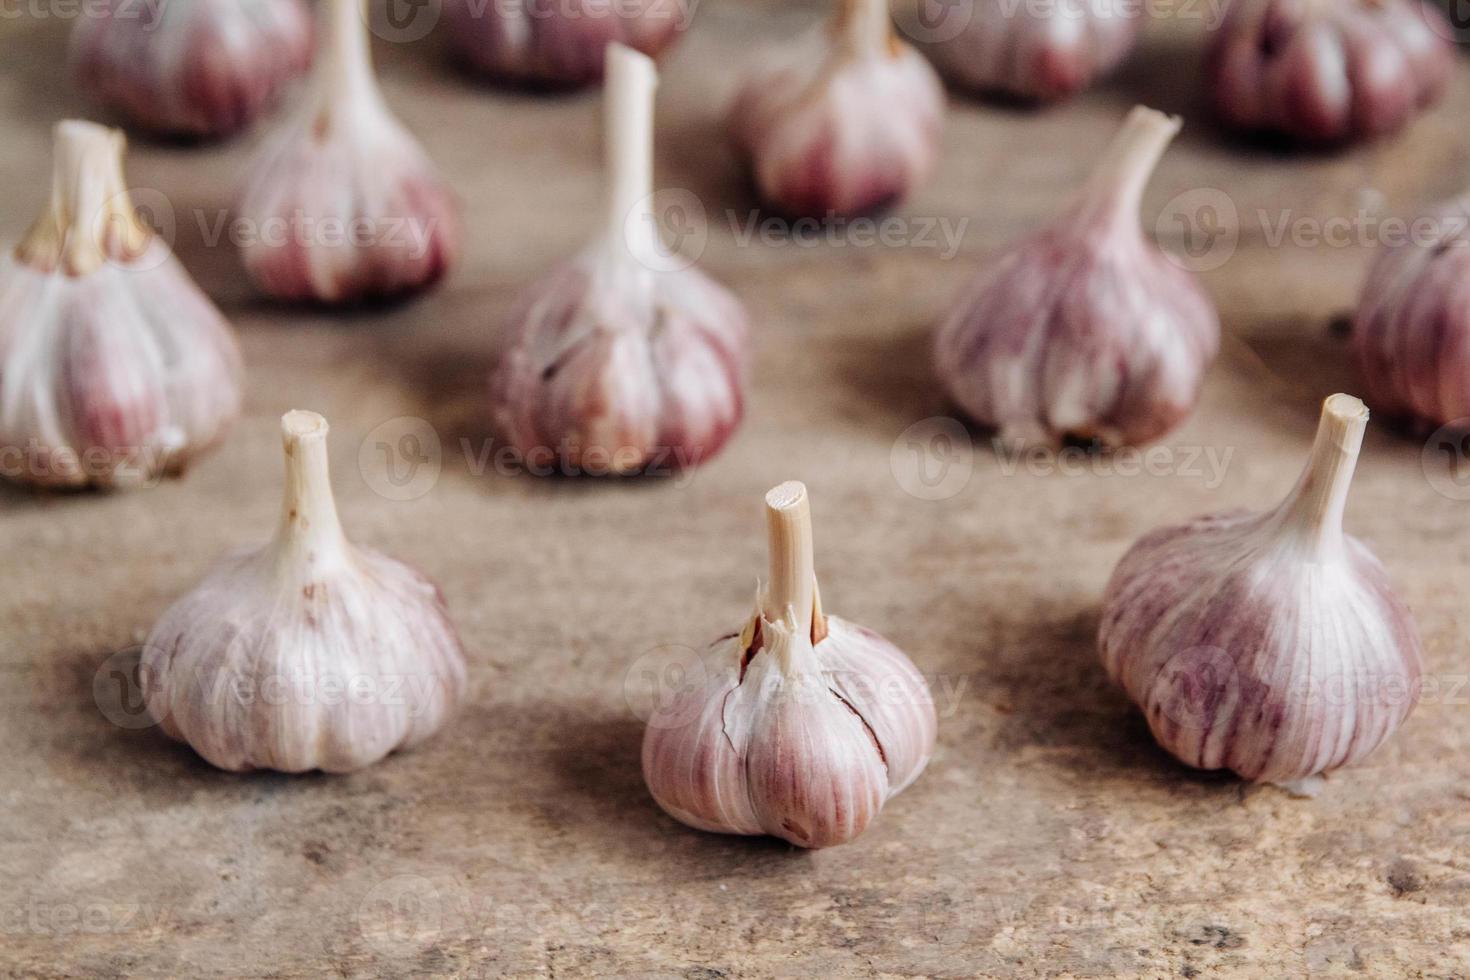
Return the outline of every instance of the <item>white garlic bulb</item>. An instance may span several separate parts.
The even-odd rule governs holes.
[[[1343,512],[1369,414],[1360,400],[1340,393],[1326,400],[1312,453],[1299,483],[1279,507],[1266,513],[1233,512],[1155,531],[1138,542],[1121,561],[1108,587],[1100,633],[1101,657],[1107,672],[1142,710],[1158,742],[1185,764],[1202,769],[1228,769],[1247,779],[1301,788],[1304,780],[1362,761],[1394,733],[1418,703],[1422,649],[1412,616],[1393,591],[1384,568],[1364,544],[1342,532]]]
[[[356,770],[424,740],[441,728],[463,695],[467,674],[461,645],[438,587],[418,571],[381,553],[349,544],[339,521],[328,474],[327,423],[315,413],[292,411],[282,419],[286,471],[282,521],[273,541],[262,549],[225,558],[196,589],[172,605],[151,633],[142,654],[139,676],[146,707],[165,733],[188,744],[211,764],[231,772],[262,768],[288,772]]]
[[[728,834],[775,836],[802,847],[817,848],[847,843],[862,833],[888,800],[909,786],[922,772],[933,753],[938,723],[927,683],[904,653],[874,632],[823,613],[817,591],[809,504],[805,486],[792,482],[773,489],[766,497],[771,554],[771,577],[741,633],[715,641],[705,659],[705,676],[664,705],[646,729],[642,757],[645,782],[658,804],[675,819],[697,829]]]
[[[1193,274],[1165,255],[1141,233],[1139,214],[1144,189],[1164,150],[1180,129],[1178,120],[1139,106],[1132,112],[1078,199],[1050,224],[991,262],[970,286],[936,336],[935,369],[953,399],[975,422],[997,429],[1006,442],[1054,444],[1068,437],[1096,441],[1109,446],[1136,445],[1158,438],[1179,424],[1194,406],[1204,374],[1219,349],[1219,319],[1213,305]]]
[[[221,438],[240,408],[240,355],[230,328],[217,308],[196,286],[165,243],[140,222],[123,179],[123,134],[85,121],[63,121],[55,127],[54,172],[50,203],[18,247],[0,257],[0,475],[20,482],[57,487],[109,487],[145,484],[162,475],[177,473]]]
[[[143,129],[166,135],[194,137],[219,137],[231,134],[254,120],[277,99],[283,87],[306,70],[313,50],[311,16],[303,0],[167,0],[157,3],[104,0],[85,6],[71,36],[71,63],[79,83],[89,95]]]
[[[432,285],[443,276],[458,255],[460,232],[457,204],[420,145],[389,111],[373,76],[363,0],[324,0],[323,48],[311,79],[311,88],[295,119],[272,137],[252,162],[237,207],[244,264],[257,288],[282,300],[338,303],[398,297]]]
[[[902,198],[931,174],[938,160],[945,101],[942,83],[925,59],[894,35],[886,0],[840,0],[832,26],[769,52],[744,81],[729,111],[729,128],[738,151],[749,160],[762,198],[782,211],[797,216],[851,215],[873,211]]]
[[[610,181],[608,228],[581,254],[532,286],[511,318],[506,346],[491,381],[492,414],[497,432],[532,468],[598,475],[691,469],[720,451],[742,417],[748,330],[744,309],[730,293],[696,269],[663,252],[652,204],[652,118],[656,71],[650,58],[616,44],[608,52],[606,155]]]

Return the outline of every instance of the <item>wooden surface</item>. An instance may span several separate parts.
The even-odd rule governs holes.
[[[939,175],[897,214],[969,222],[953,258],[934,248],[740,243],[735,233],[752,204],[720,137],[717,115],[751,46],[813,20],[816,5],[711,0],[667,63],[659,110],[659,182],[697,194],[709,217],[703,267],[740,293],[758,326],[750,415],[727,453],[686,480],[606,483],[476,474],[459,445],[484,446],[483,391],[499,321],[519,286],[589,236],[599,213],[597,95],[535,99],[476,87],[446,69],[433,42],[378,47],[386,93],[463,194],[470,231],[465,259],[439,292],[391,311],[338,315],[276,309],[252,297],[229,247],[208,247],[196,217],[225,207],[252,136],[222,148],[133,147],[130,182],[163,193],[178,217],[177,252],[237,325],[250,368],[247,415],[225,446],[180,482],[124,496],[48,498],[0,490],[0,663],[6,683],[0,727],[0,974],[119,976],[615,975],[696,978],[786,976],[1466,976],[1470,971],[1470,748],[1464,503],[1441,472],[1421,466],[1421,443],[1373,425],[1346,519],[1379,553],[1419,617],[1437,690],[1368,766],[1335,776],[1315,802],[1181,768],[1153,746],[1143,723],[1104,678],[1093,649],[1100,593],[1132,539],[1159,523],[1207,511],[1273,503],[1290,487],[1310,443],[1319,398],[1354,384],[1334,320],[1351,307],[1369,250],[1272,241],[1281,210],[1310,223],[1371,208],[1394,215],[1462,189],[1470,71],[1464,64],[1449,99],[1398,140],[1339,155],[1292,157],[1223,140],[1198,109],[1198,23],[1158,23],[1125,73],[1070,105],[1038,114],[954,102]],[[1195,417],[1171,438],[1153,475],[1094,460],[1071,475],[961,447],[941,495],[918,482],[912,436],[948,431],[927,361],[927,335],[954,290],[988,253],[1050,213],[1137,100],[1186,114],[1189,124],[1147,196],[1148,226],[1178,194],[1214,189],[1237,210],[1238,249],[1204,278],[1222,308],[1228,338]],[[350,535],[421,565],[442,583],[470,651],[472,700],[440,739],[350,778],[223,775],[118,710],[115,681],[158,614],[228,549],[261,541],[272,529],[280,490],[276,417],[297,406],[330,416],[338,500]],[[639,777],[639,671],[660,648],[699,647],[743,616],[763,560],[762,492],[791,477],[811,486],[825,605],[892,637],[934,681],[942,723],[932,766],[856,844],[817,853],[685,830],[655,809]],[[86,110],[59,74],[67,23],[56,17],[0,20],[0,239],[17,238],[45,198],[51,122]],[[421,418],[444,445],[442,473],[423,497],[395,502],[369,461],[385,422]]]

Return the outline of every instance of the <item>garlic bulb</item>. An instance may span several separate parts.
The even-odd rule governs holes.
[[[1142,236],[1138,215],[1145,186],[1162,153],[1179,130],[1179,121],[1139,106],[1131,114],[1079,198],[1052,223],[993,261],[970,287],[938,333],[934,356],[937,372],[956,403],[977,422],[997,429],[1005,441],[1055,443],[1067,437],[1098,441],[1109,446],[1144,443],[1168,433],[1192,410],[1204,372],[1219,349],[1219,320],[1212,303],[1193,276]]]
[[[738,300],[695,268],[682,268],[662,252],[652,202],[652,117],[656,71],[650,58],[614,44],[608,54],[606,155],[610,179],[608,228],[588,249],[532,286],[512,317],[506,349],[491,380],[492,415],[498,434],[534,468],[560,467],[564,473],[617,474],[687,469],[717,454],[742,417],[747,338],[746,316]]]
[[[0,257],[0,475],[20,482],[57,487],[109,487],[145,484],[162,475],[176,473],[220,439],[240,408],[240,355],[226,320],[189,277],[167,246],[139,221],[122,177],[123,134],[88,122],[64,120],[55,127],[54,175],[50,203],[15,250]]]
[[[1203,769],[1229,769],[1246,779],[1292,785],[1365,758],[1388,739],[1415,707],[1419,691],[1421,647],[1412,617],[1392,590],[1383,567],[1363,543],[1342,532],[1344,507],[1369,415],[1360,400],[1340,393],[1326,400],[1311,457],[1298,484],[1279,507],[1266,513],[1233,512],[1155,531],[1138,542],[1119,564],[1109,585],[1100,630],[1101,656],[1106,669],[1143,711],[1158,742],[1187,765]]]
[[[262,768],[288,772],[357,770],[427,738],[441,728],[463,694],[467,677],[462,648],[438,587],[419,572],[381,553],[349,544],[339,522],[328,473],[326,420],[312,412],[292,411],[282,418],[286,474],[282,520],[274,540],[264,548],[225,558],[196,589],[172,605],[148,637],[140,663],[141,691],[150,714],[168,735],[188,744],[211,764],[231,772]]]
[[[325,0],[324,47],[311,80],[311,90],[296,119],[270,140],[251,164],[237,210],[241,226],[250,233],[241,246],[246,269],[261,291],[279,299],[331,303],[390,298],[427,287],[442,277],[457,255],[460,233],[456,203],[421,147],[389,111],[373,78],[363,0]]]
[[[1435,242],[1408,240],[1380,254],[1371,268],[1356,317],[1351,345],[1372,406],[1390,416],[1441,425],[1470,416],[1470,306],[1464,302],[1464,284],[1470,276],[1470,195],[1439,207],[1426,218],[1435,231]]]
[[[1214,31],[1208,65],[1209,84],[1217,111],[1226,123],[1243,130],[1273,132],[1306,143],[1335,143],[1378,136],[1397,130],[1444,92],[1455,62],[1451,28],[1441,12],[1426,0],[1233,0],[1224,20]]]
[[[859,836],[888,800],[909,786],[927,765],[936,743],[937,719],[928,686],[907,656],[880,635],[822,612],[814,573],[811,519],[806,489],[801,483],[786,483],[767,494],[771,576],[743,630],[715,642],[708,651],[705,677],[676,694],[646,729],[642,755],[644,777],[652,796],[670,816],[696,829],[722,833],[775,836],[802,847],[817,848],[845,843]]]
[[[937,163],[944,110],[944,93],[937,75],[924,58],[894,35],[886,0],[840,0],[832,26],[769,53],[744,81],[729,113],[729,126],[737,150],[750,161],[759,193],[769,203],[790,215],[823,217],[871,212],[900,199],[928,177]]]
[[[1139,7],[1121,0],[1062,0],[1056,3],[1028,4],[1007,0],[974,0],[962,29],[952,35],[925,45],[925,51],[944,77],[957,87],[985,94],[999,94],[1031,102],[1054,102],[1085,89],[1120,65],[1134,49],[1139,33]]]
[[[566,0],[554,5],[534,0],[444,0],[450,46],[458,58],[472,70],[509,83],[569,88],[599,81],[603,76],[606,47],[615,41],[655,58],[679,37],[691,8],[666,0]]]
[[[105,0],[85,5],[71,36],[71,63],[79,84],[96,101],[118,112],[142,129],[173,136],[218,137],[229,135],[249,124],[274,102],[285,85],[305,71],[311,59],[312,33],[310,14],[302,0],[168,0],[158,3]]]

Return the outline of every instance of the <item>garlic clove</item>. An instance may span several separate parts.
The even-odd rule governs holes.
[[[312,54],[311,15],[302,0],[205,0],[136,4],[121,0],[105,0],[86,6],[72,31],[70,57],[74,77],[93,100],[118,112],[139,128],[164,135],[195,137],[224,137],[244,128],[274,103],[285,86],[306,70]]]
[[[575,87],[600,81],[604,73],[605,52],[610,43],[619,43],[655,58],[679,37],[688,18],[680,5],[659,0],[570,0],[558,5],[537,4],[536,0],[502,0],[493,4],[476,0],[447,0],[444,10],[450,47],[458,59],[473,71],[512,84],[554,87]]]
[[[871,212],[901,199],[930,176],[938,160],[945,96],[937,75],[924,58],[894,35],[886,0],[841,0],[832,27],[770,51],[743,82],[729,112],[729,129],[738,152],[749,161],[761,197],[790,215],[823,217]]]
[[[211,764],[231,772],[262,768],[294,773],[308,771],[347,772],[370,765],[394,751],[420,743],[440,729],[464,694],[466,671],[462,648],[438,587],[419,572],[381,553],[349,544],[341,528],[328,476],[326,420],[312,412],[292,411],[282,419],[286,467],[282,520],[274,540],[262,549],[228,557],[165,614],[147,639],[140,665],[141,687],[149,712],[167,734],[190,745]]]
[[[137,486],[179,471],[220,439],[239,412],[241,362],[236,342],[223,316],[194,284],[165,243],[140,222],[124,183],[122,134],[88,122],[64,121],[55,126],[55,157],[51,201],[19,245],[0,259],[0,474],[22,483],[64,488]]]
[[[363,0],[324,0],[323,50],[312,75],[310,90],[295,119],[269,140],[252,162],[236,209],[240,225],[250,232],[241,245],[246,270],[261,291],[277,299],[332,304],[399,297],[437,283],[457,258],[461,231],[454,197],[419,144],[389,111],[374,80]]]
[[[997,429],[1004,441],[1056,443],[1071,436],[1112,446],[1141,444],[1163,436],[1181,422],[1194,406],[1205,371],[1219,349],[1219,321],[1214,306],[1192,273],[1172,261],[1143,236],[1138,218],[1144,186],[1180,125],[1178,120],[1139,106],[1131,114],[1079,198],[1054,221],[989,264],[965,292],[936,335],[935,369],[954,401],[976,422]]]
[[[908,657],[877,634],[823,613],[817,593],[809,502],[804,486],[790,482],[766,495],[771,554],[770,579],[758,597],[756,611],[739,634],[725,637],[710,647],[706,671],[673,697],[662,723],[649,722],[643,745],[643,771],[649,790],[661,807],[678,821],[700,830],[745,835],[767,834],[810,849],[845,843],[860,835],[886,802],[913,782],[933,754],[938,721],[927,685]]]
[[[615,44],[608,55],[607,152],[611,186],[607,231],[579,255],[530,287],[511,317],[504,352],[491,379],[492,416],[498,435],[535,469],[560,467],[567,473],[618,474],[692,468],[717,454],[742,418],[748,326],[743,308],[726,290],[694,268],[682,268],[662,256],[652,204],[652,127],[655,68],[647,57]]]
[[[1373,138],[1401,129],[1414,115],[1441,97],[1455,64],[1450,26],[1440,11],[1424,0],[1347,0],[1341,3],[1301,2],[1297,0],[1234,0],[1212,37],[1207,70],[1213,101],[1220,118],[1237,129],[1272,133],[1308,144],[1330,144]]]
[[[1108,673],[1143,711],[1158,742],[1185,764],[1202,769],[1229,769],[1249,780],[1291,785],[1363,760],[1390,737],[1413,710],[1419,695],[1422,653],[1413,617],[1393,592],[1383,567],[1363,543],[1342,533],[1343,510],[1369,415],[1360,400],[1340,393],[1326,400],[1311,456],[1299,482],[1280,506],[1266,513],[1233,512],[1155,531],[1138,542],[1120,562],[1108,587],[1100,631],[1101,658]]]

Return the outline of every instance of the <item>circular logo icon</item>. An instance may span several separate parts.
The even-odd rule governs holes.
[[[1450,500],[1463,501],[1470,500],[1470,418],[1461,418],[1452,421],[1435,431],[1426,442],[1421,452],[1421,468],[1428,483],[1438,494]]]
[[[897,485],[905,492],[918,499],[929,501],[949,499],[961,493],[969,484],[974,468],[974,445],[963,423],[951,417],[932,417],[909,426],[894,443],[890,453],[890,470]]]
[[[1165,206],[1155,222],[1156,238],[1170,260],[1182,268],[1196,272],[1210,271],[1225,265],[1234,255],[1239,243],[1239,213],[1234,201],[1223,191],[1211,188],[1198,188],[1178,195]]]
[[[656,272],[674,272],[689,268],[699,260],[708,244],[709,232],[706,211],[700,199],[690,191],[680,188],[659,190],[639,202],[624,219],[624,237],[632,252],[644,266]]]
[[[169,198],[161,192],[150,188],[134,188],[119,192],[105,201],[94,219],[92,233],[109,263],[131,270],[152,269],[165,261],[176,240],[177,228],[176,212]],[[133,228],[129,214],[168,246],[168,250],[155,248],[147,250],[140,255],[130,255],[124,262],[114,258],[115,251],[108,243],[127,243],[133,239]]]
[[[708,684],[710,675],[700,654],[691,648],[677,645],[667,645],[653,648],[639,657],[625,673],[624,690],[625,701],[636,717],[655,728],[674,729],[693,723],[702,711],[703,701],[698,695]]]
[[[442,0],[376,0],[363,6],[363,15],[371,32],[383,40],[394,43],[410,43],[420,40],[429,35],[438,22],[442,14]],[[484,0],[488,4],[498,0]]]
[[[385,499],[396,501],[415,500],[429,493],[436,485],[442,470],[443,456],[441,443],[435,428],[426,419],[405,416],[391,419],[375,427],[366,437],[359,448],[358,461],[360,473],[370,488]]]
[[[141,647],[131,647],[113,654],[103,661],[93,676],[92,689],[94,701],[104,717],[117,727],[130,730],[140,730],[152,727],[157,723],[147,707],[147,693],[142,672],[141,660],[143,651]]]
[[[975,0],[908,0],[896,18],[896,22],[901,32],[919,44],[935,44],[949,41],[959,36],[970,24],[974,17]]]
[[[1431,29],[1441,37],[1459,44],[1470,43],[1470,0],[1445,0],[1441,3],[1427,3],[1416,5]]]
[[[438,938],[443,929],[444,903],[439,891],[429,879],[417,875],[405,874],[389,878],[376,885],[364,898],[357,909],[357,920],[360,934],[379,954],[392,955],[415,951],[419,947]]]
[[[1198,731],[1214,724],[1219,720],[1221,708],[1238,700],[1240,691],[1240,678],[1234,662],[1224,649],[1199,645],[1172,656],[1156,678],[1150,708],[1156,706],[1162,715],[1185,730]]]

